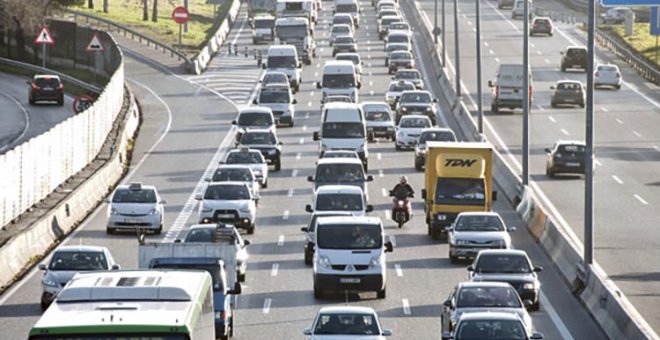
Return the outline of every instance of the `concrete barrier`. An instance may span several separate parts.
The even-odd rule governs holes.
[[[192,61],[193,66],[191,71],[198,75],[204,72],[213,56],[220,48],[226,40],[232,25],[234,22],[239,12],[241,4],[240,0],[233,0],[227,15],[213,36],[209,40],[206,45],[197,55]]]

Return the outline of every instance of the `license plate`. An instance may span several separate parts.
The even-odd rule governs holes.
[[[579,166],[579,163],[566,163],[566,165],[571,167],[575,167]]]
[[[235,216],[232,214],[218,214],[217,217],[220,218],[232,218]]]
[[[139,223],[139,220],[135,219],[124,219],[124,223],[129,223],[133,224],[135,223]]]
[[[360,278],[340,278],[340,283],[350,283],[354,284],[356,283],[360,283]]]

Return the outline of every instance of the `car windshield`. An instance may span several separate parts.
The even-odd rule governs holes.
[[[250,132],[243,134],[239,143],[246,145],[262,145],[264,144],[268,145],[272,145],[276,144],[276,140],[274,135],[269,132]]]
[[[351,32],[351,30],[349,26],[346,26],[342,25],[340,26],[333,26],[331,30],[331,33],[336,35],[339,34],[350,34]]]
[[[571,48],[573,49],[568,49],[566,53],[567,55],[572,57],[581,56],[586,56],[587,52],[587,50],[585,49]]]
[[[334,17],[333,20],[332,24],[346,24],[351,25],[353,24],[353,20],[352,17],[343,15],[338,15]]]
[[[364,126],[363,123],[357,122],[324,122],[322,128],[322,138],[364,138],[365,136]]]
[[[215,242],[216,237],[215,236],[216,232],[215,228],[198,228],[194,229],[191,229],[188,233],[186,237],[184,242],[201,242],[210,243]]]
[[[383,26],[387,26],[400,21],[401,21],[401,18],[397,17],[395,18],[384,18],[380,21]],[[396,12],[394,12],[390,14],[396,14]],[[391,28],[393,27],[389,26],[389,29],[393,29]]]
[[[350,97],[346,96],[330,96],[325,98],[324,104],[326,103],[339,102],[352,103]]]
[[[459,340],[501,339],[512,340],[524,340],[528,339],[524,326],[520,321],[508,320],[495,320],[490,319],[486,320],[467,320],[460,322],[454,335],[454,339]]]
[[[113,196],[112,203],[156,203],[157,199],[156,194],[154,190],[141,190],[121,189],[117,189]]]
[[[388,36],[387,43],[409,43],[409,37],[405,34],[396,34]]]
[[[398,71],[395,76],[398,79],[418,79],[420,78],[420,74],[418,72],[412,71]]]
[[[366,113],[366,118],[368,121],[381,122],[386,122],[391,120],[389,112],[386,108],[375,108],[371,109],[365,109]]]
[[[332,213],[313,214],[309,222],[308,227],[308,231],[312,232],[315,231],[316,223],[317,219],[320,217],[342,216],[351,216],[351,212],[330,212]]]
[[[349,182],[364,181],[365,178],[363,168],[361,164],[340,164],[323,164],[318,166],[316,174],[316,181],[323,182],[335,182],[339,183],[344,182]]]
[[[415,88],[413,84],[407,83],[398,83],[398,82],[390,85],[389,91],[392,92],[401,92],[409,90],[414,90]]]
[[[578,91],[582,90],[582,87],[580,83],[571,83],[567,82],[565,83],[558,83],[556,88],[558,89],[556,90],[573,91]]]
[[[431,127],[431,124],[429,119],[425,117],[423,118],[419,117],[421,118],[411,118],[401,119],[400,124],[399,122],[399,127],[404,128],[422,128]]]
[[[405,44],[391,44],[387,46],[387,52],[402,51],[400,50],[407,51],[409,50],[409,47]]]
[[[458,295],[457,302],[457,308],[476,308],[481,307],[486,308],[490,307],[503,308],[522,308],[521,303],[516,291],[511,286],[507,287],[495,286],[497,287],[463,287]]]
[[[354,43],[354,39],[352,37],[348,36],[340,36],[335,39],[335,44],[350,44]]]
[[[267,60],[267,64],[269,68],[296,68],[298,63],[295,57],[293,56],[269,56]]]
[[[48,269],[58,271],[79,271],[102,270],[108,270],[108,264],[104,252],[92,251],[56,251],[51,260]]]
[[[456,137],[455,136],[452,132],[446,131],[427,131],[423,133],[422,133],[419,140],[419,143],[422,144],[426,143],[428,141],[456,141]]]
[[[379,19],[383,19],[386,16],[398,16],[399,13],[398,13],[396,9],[392,8],[380,8],[382,9],[378,11],[378,17]],[[388,18],[386,19],[392,20],[395,18]],[[399,19],[396,21],[400,21],[400,19],[396,18]]]
[[[253,164],[264,163],[264,161],[260,153],[261,152],[233,152],[228,155],[226,162],[228,164]]]
[[[255,20],[254,21],[254,28],[258,29],[267,28],[273,28],[274,26],[275,20],[273,19],[257,19]]]
[[[317,235],[318,246],[322,249],[377,249],[382,247],[382,233],[379,225],[369,225],[365,224],[355,225],[325,225],[323,224],[318,226]]]
[[[352,87],[356,86],[355,81],[355,74],[324,74],[322,79],[322,83],[323,87],[330,88],[343,88]]]
[[[228,181],[246,181],[250,182],[254,180],[252,174],[248,168],[242,168],[240,169],[217,169],[213,175],[212,180],[213,182]]]
[[[316,199],[316,206],[315,210],[320,211],[330,211],[334,210],[347,211],[359,211],[363,210],[362,199],[362,195],[358,194],[334,194],[319,194]]]
[[[475,179],[467,178],[446,178],[438,177],[436,187],[436,191],[435,200],[436,204],[459,205],[467,205],[484,206],[485,200],[484,180],[476,178]]]
[[[497,232],[501,231],[505,231],[505,227],[502,221],[498,216],[488,215],[465,215],[458,218],[455,224],[454,231],[460,231],[475,232],[473,231],[484,232],[493,231]]]
[[[60,83],[58,79],[56,78],[36,78],[34,81],[35,84],[43,87],[44,86],[57,87],[59,84]]]
[[[239,126],[252,126],[267,127],[273,125],[273,120],[271,115],[267,113],[257,112],[244,112],[239,115],[238,122],[237,122]]]
[[[401,98],[401,102],[410,103],[431,103],[432,99],[430,94],[425,92],[417,92],[413,93],[406,93],[402,94]]]
[[[250,199],[250,195],[249,191],[247,187],[243,185],[212,185],[207,188],[203,199],[212,200],[246,200]]]
[[[379,328],[375,318],[372,314],[334,313],[330,313],[326,314],[321,314],[318,319],[314,328],[313,335],[371,335],[375,336],[380,334]]]
[[[268,73],[264,75],[262,82],[264,85],[272,83],[288,83],[288,78],[286,74],[280,73]]]
[[[336,61],[337,60],[351,61],[354,65],[358,65],[360,62],[359,56],[357,55],[337,55],[336,57]]]
[[[339,4],[337,5],[336,6],[336,12],[339,13],[354,13],[358,11],[357,8],[358,7],[354,4]]]
[[[485,255],[481,254],[479,257],[478,261],[475,266],[475,272],[480,273],[531,273],[531,269],[527,257],[522,255],[489,254]]]
[[[390,59],[395,60],[405,60],[412,59],[412,54],[408,53],[410,52],[396,51],[398,52],[393,52],[390,57]]]
[[[264,90],[266,89],[260,91],[259,98],[259,103],[273,103],[277,104],[286,103],[291,103],[289,92],[280,90]]]
[[[613,73],[618,72],[618,71],[617,67],[613,66],[598,66],[597,72]]]

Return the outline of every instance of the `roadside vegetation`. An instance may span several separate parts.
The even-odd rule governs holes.
[[[660,40],[656,40],[656,36],[650,35],[650,25],[647,21],[646,23],[635,23],[633,29],[633,35],[628,37],[625,36],[625,27],[622,25],[611,26],[611,31],[617,35],[623,40],[627,42],[633,49],[639,52],[652,62],[655,62],[656,65],[660,65],[660,46],[655,44],[660,41]]]

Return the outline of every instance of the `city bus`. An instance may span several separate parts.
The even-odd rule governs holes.
[[[54,301],[30,331],[29,340],[93,340],[97,339],[110,340],[120,339],[161,340],[200,340],[215,339],[212,277],[205,271],[187,271],[183,270],[167,271],[121,270],[123,271],[79,273],[63,288]]]

